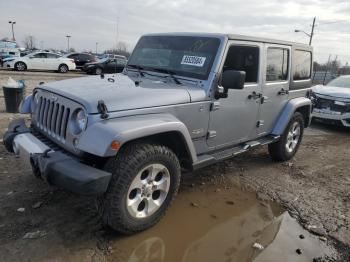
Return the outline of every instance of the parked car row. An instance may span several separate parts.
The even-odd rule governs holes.
[[[5,59],[2,64],[2,68],[10,68],[18,71],[33,70],[50,70],[57,71],[61,73],[65,73],[72,70],[80,69],[89,74],[117,73],[123,70],[127,61],[126,57],[116,55],[112,58],[107,57],[101,60],[98,59],[93,55],[86,53],[70,53],[63,56],[52,52],[42,51],[37,51],[21,57],[14,57]]]

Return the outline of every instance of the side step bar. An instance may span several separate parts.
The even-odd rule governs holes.
[[[234,146],[234,147],[221,150],[214,152],[210,154],[206,154],[198,156],[198,160],[197,162],[193,164],[193,169],[195,170],[215,163],[232,157],[247,151],[252,148],[257,146],[270,144],[276,141],[281,137],[279,136],[270,135],[265,137],[264,137],[257,140],[250,141]]]

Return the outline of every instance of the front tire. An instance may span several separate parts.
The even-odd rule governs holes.
[[[97,67],[94,71],[94,74],[97,75],[101,75],[103,72],[102,68]]]
[[[273,143],[268,146],[269,153],[272,159],[278,161],[286,161],[291,159],[296,153],[299,147],[302,140],[304,129],[304,119],[301,113],[295,112],[293,116],[281,137],[278,141]]]
[[[14,68],[18,71],[23,71],[27,70],[27,67],[25,63],[23,62],[17,62],[14,67],[16,67]]]
[[[58,71],[58,72],[63,73],[67,73],[69,70],[68,66],[64,64],[63,64],[59,66]]]
[[[121,233],[126,234],[130,234],[142,231],[151,227],[155,224],[163,217],[171,203],[177,193],[180,184],[181,168],[177,157],[170,149],[162,145],[141,143],[127,145],[125,148],[122,148],[115,158],[111,159],[106,163],[105,169],[113,174],[107,191],[103,197],[97,203],[104,224]]]

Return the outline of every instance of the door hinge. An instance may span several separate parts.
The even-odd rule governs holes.
[[[264,126],[264,120],[259,120],[258,122],[257,120],[257,125],[255,126],[259,127]]]
[[[207,139],[216,137],[216,131],[214,130],[209,130],[207,134]]]
[[[214,102],[212,102],[210,109],[210,111],[215,111],[219,109],[220,107],[220,102],[216,101]]]

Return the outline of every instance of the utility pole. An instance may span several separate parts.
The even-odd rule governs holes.
[[[71,36],[70,35],[66,35],[67,39],[67,53],[69,53],[69,40]]]
[[[316,18],[315,16],[313,20],[312,28],[310,36],[309,45],[311,46],[312,41],[314,33],[314,30]]]
[[[14,24],[16,24],[16,21],[9,21],[9,24],[11,24],[12,30],[12,40],[15,41],[14,30]]]
[[[303,33],[309,37],[309,44],[311,47],[313,37],[314,35],[314,30],[316,19],[316,17],[314,17],[312,27],[311,32],[310,34],[304,31],[299,29],[295,29],[294,32],[299,33],[299,32]]]
[[[96,50],[95,54],[97,55],[97,52],[98,42],[96,42],[96,48],[95,52]]]

